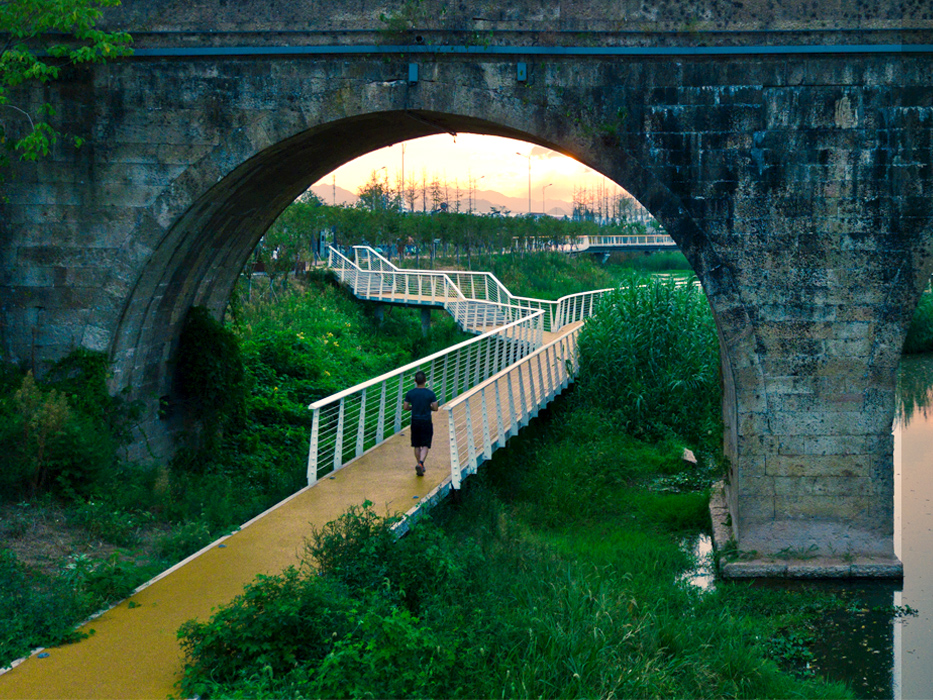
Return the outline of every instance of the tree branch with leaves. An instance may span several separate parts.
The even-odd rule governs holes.
[[[8,166],[12,157],[32,161],[45,157],[59,138],[68,138],[78,148],[84,142],[80,136],[64,134],[52,124],[57,109],[49,101],[35,105],[12,102],[11,90],[30,84],[46,84],[59,78],[63,69],[69,66],[88,63],[101,63],[131,54],[131,37],[127,32],[102,30],[95,27],[102,14],[102,9],[119,5],[120,0],[0,0],[0,144],[0,168]]]

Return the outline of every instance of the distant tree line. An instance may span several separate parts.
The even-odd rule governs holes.
[[[355,206],[330,206],[308,191],[284,211],[264,235],[244,271],[248,275],[259,270],[274,278],[305,269],[327,253],[327,246],[332,245],[347,251],[354,245],[372,245],[389,258],[413,258],[416,266],[433,262],[437,256],[455,257],[470,266],[472,255],[564,245],[581,236],[594,235],[638,234],[661,229],[652,221],[645,222],[635,206],[616,206],[613,211],[594,211],[582,205],[571,220],[537,215],[511,216],[509,211],[497,210],[485,215],[452,210],[441,197],[426,211],[412,211],[406,207],[403,194],[378,180],[375,172],[369,183],[359,189]]]

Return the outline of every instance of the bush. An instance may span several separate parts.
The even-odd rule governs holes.
[[[67,582],[55,580],[29,570],[17,561],[11,552],[0,549],[0,657],[0,668],[40,646],[50,646],[75,641],[82,636],[74,630],[75,621],[87,614],[86,608]]]
[[[721,397],[718,335],[707,301],[695,284],[677,286],[674,282],[628,277],[616,290],[604,296],[594,316],[588,319],[579,337],[580,367],[577,398],[583,403],[611,413],[619,426],[634,437],[653,440],[677,436],[694,445],[715,445],[721,437]]]
[[[278,677],[310,662],[320,662],[353,628],[351,613],[355,604],[345,587],[330,578],[309,575],[292,567],[277,576],[260,576],[239,596],[212,616],[208,622],[188,621],[180,628],[178,634],[186,659],[182,691],[189,697],[211,691],[215,684],[228,684],[265,673]]]
[[[933,352],[933,293],[925,292],[921,297],[907,332],[903,348],[903,354],[915,354]]]
[[[96,484],[109,479],[118,463],[118,448],[129,440],[131,427],[138,414],[138,407],[109,394],[106,386],[107,360],[102,354],[78,349],[53,366],[43,382],[36,381],[31,372],[23,374],[6,369],[3,383],[8,389],[0,398],[0,447],[6,458],[6,468],[0,471],[0,493],[8,497],[34,496],[49,491],[71,498],[83,497],[92,492]]]

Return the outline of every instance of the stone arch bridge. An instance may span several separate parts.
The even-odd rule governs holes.
[[[651,7],[636,2],[520,0],[503,9],[493,3],[298,0],[240,3],[124,0],[103,22],[133,33],[136,56],[111,64],[70,70],[62,82],[15,96],[22,102],[49,100],[58,107],[62,128],[88,138],[78,151],[59,143],[50,158],[36,164],[17,163],[4,184],[6,199],[0,206],[0,346],[4,359],[42,364],[81,346],[108,352],[114,365],[113,389],[128,387],[151,407],[147,435],[168,449],[173,424],[157,419],[158,399],[171,393],[171,359],[185,313],[195,303],[220,313],[253,246],[284,207],[321,176],[350,159],[400,140],[441,132],[475,132],[523,139],[574,156],[626,188],[656,216],[681,247],[703,283],[718,324],[722,347],[729,506],[741,549],[769,553],[807,548],[894,565],[892,438],[896,369],[908,321],[933,268],[933,15],[927,2],[868,0],[849,13],[847,3],[674,1]]]

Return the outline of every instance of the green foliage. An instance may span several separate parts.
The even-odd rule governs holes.
[[[183,327],[176,356],[177,388],[189,411],[203,425],[204,447],[214,447],[219,429],[241,416],[244,409],[246,388],[243,363],[235,335],[212,317],[204,307],[192,307],[189,311]]]
[[[22,374],[7,367],[4,382],[6,389],[0,396],[0,447],[6,456],[6,468],[0,471],[0,493],[9,497],[34,496],[49,490],[74,499],[89,494],[97,483],[109,477],[117,463],[119,447],[128,441],[132,425],[138,415],[138,407],[108,394],[106,382],[108,364],[105,355],[78,349],[53,366],[43,381],[39,383],[30,372]]]
[[[614,254],[610,261],[611,268],[621,270],[634,270],[651,273],[675,271],[693,272],[692,267],[682,252],[678,251],[656,251],[649,253]]]
[[[477,258],[475,264],[476,268],[492,272],[514,295],[555,300],[563,296],[581,292],[607,288],[615,286],[613,278],[605,268],[599,265],[589,256],[569,256],[565,253],[551,252],[538,252],[521,255],[490,255]]]
[[[582,402],[611,413],[617,425],[634,437],[656,439],[677,436],[693,445],[704,445],[712,449],[721,436],[721,397],[718,335],[707,301],[695,284],[676,286],[674,282],[630,277],[615,291],[605,296],[593,317],[588,319],[579,339],[580,364],[579,397]]]
[[[11,103],[10,90],[24,84],[35,83],[43,84],[58,79],[66,66],[87,63],[100,63],[131,54],[129,35],[123,32],[107,32],[94,28],[104,8],[119,5],[119,0],[8,0],[0,3],[0,63],[0,167],[7,165],[11,153],[17,153],[20,159],[34,161],[46,156],[62,134],[50,123],[56,115],[56,109],[48,102],[42,103],[31,112],[26,105]],[[70,138],[73,145],[80,146],[83,140],[75,136]]]
[[[314,678],[308,686],[310,696],[324,698],[347,698],[374,697],[389,698],[412,697],[433,697],[444,684],[456,661],[453,651],[441,645],[432,630],[423,626],[405,609],[391,607],[384,611],[369,609],[359,618],[353,631],[340,639],[318,668]]]
[[[921,297],[907,332],[902,353],[907,354],[916,354],[933,352],[933,293],[925,292]]]
[[[209,523],[199,520],[191,520],[183,523],[159,539],[156,546],[156,554],[165,561],[176,562],[183,560],[212,542],[214,538]]]
[[[328,578],[313,576],[291,568],[277,576],[260,576],[236,599],[222,608],[206,624],[190,620],[179,629],[179,637],[186,656],[185,673],[182,689],[186,696],[205,693],[215,685],[247,680],[265,672],[277,677],[309,662],[320,662],[352,628],[351,610],[353,602],[344,587]]]
[[[80,598],[74,595],[73,590],[66,581],[53,579],[31,571],[17,561],[11,552],[0,549],[0,653],[0,666],[29,653],[33,648],[75,641],[79,636],[73,631],[74,621],[86,613]]]

